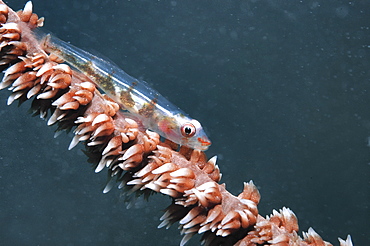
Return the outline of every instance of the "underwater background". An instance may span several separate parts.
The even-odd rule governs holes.
[[[81,1],[34,0],[34,11],[45,18],[45,31],[88,51],[111,60],[132,76],[145,80],[171,101],[202,123],[213,143],[207,152],[208,156],[218,155],[218,164],[223,174],[222,180],[232,194],[240,194],[244,181],[253,180],[259,189],[262,197],[259,207],[260,214],[267,215],[284,206],[291,208],[298,217],[301,232],[311,227],[325,239],[338,246],[337,237],[345,238],[350,233],[355,246],[370,245],[370,177],[370,5],[367,0],[351,1],[329,0],[304,1],[262,0],[236,1],[119,1],[103,0]],[[106,180],[106,173],[95,174],[82,151],[82,143],[71,151],[67,150],[72,134],[63,134],[57,138],[53,138],[55,127],[47,127],[46,122],[27,113],[30,104],[6,106],[7,89],[0,92],[0,245],[178,245],[181,239],[176,224],[168,230],[156,228],[163,211],[170,203],[170,198],[157,194],[151,197],[148,202],[140,199],[132,203],[132,208],[126,209],[120,190],[114,189],[108,194],[101,193]],[[25,1],[16,0],[5,2],[15,10],[23,8]],[[187,245],[199,245],[199,235]]]

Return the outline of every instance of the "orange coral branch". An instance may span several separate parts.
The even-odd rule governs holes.
[[[45,118],[48,111],[53,112],[47,124],[58,124],[60,129],[74,129],[74,137],[70,145],[72,149],[79,141],[84,143],[96,166],[96,173],[108,167],[111,178],[116,178],[122,187],[131,192],[139,192],[153,191],[173,197],[173,202],[162,217],[161,227],[179,222],[183,238],[181,245],[185,244],[193,234],[203,233],[203,240],[206,245],[332,245],[323,241],[320,236],[311,229],[301,238],[297,235],[298,229],[297,219],[292,211],[285,208],[264,218],[258,214],[259,193],[252,181],[244,184],[244,190],[237,196],[231,195],[219,181],[221,176],[215,157],[208,160],[203,152],[182,147],[178,151],[178,147],[169,141],[161,142],[158,134],[146,129],[140,129],[137,122],[120,112],[118,104],[98,91],[92,81],[48,53],[48,50],[41,46],[34,36],[32,30],[42,25],[43,19],[32,13],[32,4],[28,2],[24,10],[15,13],[0,0],[0,20],[2,24],[0,29],[1,67],[5,72],[0,88],[10,87],[12,92],[8,100],[8,105],[16,100],[23,101],[33,98],[33,109]],[[341,246],[352,244],[349,237],[346,241],[341,240]],[[108,192],[111,187],[107,186],[104,192]]]

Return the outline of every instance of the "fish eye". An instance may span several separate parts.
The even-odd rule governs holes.
[[[185,137],[191,137],[195,135],[196,131],[196,129],[194,125],[190,123],[188,123],[184,124],[181,128],[181,134]]]

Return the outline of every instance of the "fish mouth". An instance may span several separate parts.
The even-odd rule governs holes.
[[[211,141],[209,139],[205,138],[200,138],[200,137],[197,139],[200,144],[201,142],[201,147],[200,149],[204,151],[205,149],[206,151],[211,144]]]

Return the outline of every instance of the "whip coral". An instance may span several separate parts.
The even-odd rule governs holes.
[[[23,10],[16,13],[0,1],[0,42],[1,68],[5,72],[0,88],[9,88],[11,93],[8,99],[8,104],[19,101],[33,100],[32,110],[44,118],[48,118],[48,125],[58,124],[58,130],[73,130],[74,136],[70,145],[70,149],[82,142],[86,147],[86,151],[95,166],[95,172],[99,172],[106,168],[112,180],[117,180],[120,188],[124,188],[125,192],[135,192],[139,194],[149,192],[161,193],[172,198],[172,203],[161,218],[160,227],[167,227],[178,221],[183,238],[180,244],[184,245],[194,234],[203,234],[202,241],[207,245],[302,245],[332,245],[324,241],[312,228],[303,234],[303,238],[299,237],[297,219],[293,212],[287,208],[273,211],[272,215],[264,217],[258,214],[257,206],[260,200],[260,193],[252,181],[245,183],[243,190],[237,197],[228,192],[223,184],[219,184],[221,174],[215,157],[208,159],[204,152],[177,145],[167,140],[162,141],[157,133],[141,127],[139,122],[119,110],[121,106],[97,89],[92,79],[73,69],[56,57],[36,39],[33,30],[43,25],[43,19],[32,13],[32,5],[29,1]],[[340,240],[342,246],[353,245],[349,236],[346,241]],[[109,183],[103,191],[107,192],[113,187]]]

